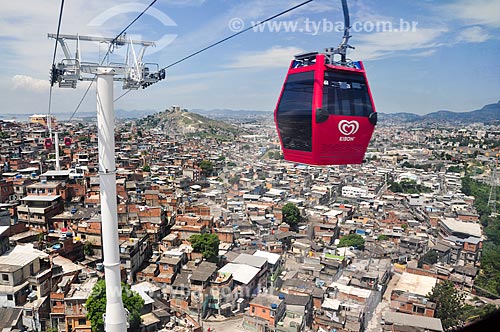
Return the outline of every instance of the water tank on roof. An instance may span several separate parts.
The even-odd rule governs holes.
[[[285,299],[285,295],[283,293],[279,293],[278,296],[280,300],[284,300]]]
[[[277,309],[278,305],[274,303],[271,304],[271,309]]]

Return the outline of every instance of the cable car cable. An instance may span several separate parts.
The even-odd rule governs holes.
[[[102,62],[101,60],[101,65],[103,65],[104,61],[111,51],[113,46],[122,35],[141,17],[145,14],[147,10],[153,6],[157,1],[158,0],[153,0],[142,12],[123,29],[122,30],[110,43],[107,51],[103,57]],[[88,93],[96,78],[95,74],[93,78],[79,102],[68,121],[71,121],[76,113],[79,109],[82,103],[86,97]],[[59,34],[59,28],[58,30],[57,37]],[[57,44],[57,40],[56,38],[56,42]],[[55,54],[54,57],[55,59]]]
[[[60,32],[60,30],[62,19],[64,4],[64,0],[61,0],[61,3],[59,15],[58,22],[57,26],[56,39],[54,43],[54,48],[51,69],[52,67],[49,92],[48,107],[48,114],[50,118],[51,110],[52,93],[54,82],[55,84],[54,78],[56,74],[55,71],[55,62],[57,51],[57,47],[58,39]],[[50,127],[49,123],[46,125]],[[47,120],[51,122],[51,119]]]
[[[113,100],[113,102],[116,102],[117,101],[126,95],[133,90],[130,89],[128,90],[124,93],[120,95],[120,96]]]
[[[165,70],[174,66],[188,59],[205,51],[226,41],[246,32],[250,30],[267,22],[285,14],[301,7],[315,0],[307,0],[297,5],[279,13],[268,18],[240,31],[233,34],[225,38],[191,54],[181,59],[174,62],[163,68]]]
[[[231,39],[252,29],[276,18],[288,13],[305,5],[315,0],[308,0],[281,12],[270,17],[262,21],[256,23],[251,26],[233,34],[220,40],[205,47],[182,58],[172,63],[161,69],[162,70],[166,70],[203,52],[224,42]],[[114,100],[115,101],[119,100],[126,95],[130,91],[127,91]]]
[[[57,30],[56,34],[56,38],[54,48],[52,63],[52,66],[56,65],[55,64],[56,55],[57,51],[57,46],[58,38],[60,33],[60,29],[62,20],[63,10],[64,4],[64,0],[61,0],[61,5],[59,14]]]

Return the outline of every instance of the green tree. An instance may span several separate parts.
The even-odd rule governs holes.
[[[363,237],[361,235],[357,234],[350,234],[341,238],[339,242],[338,247],[351,247],[351,246],[359,249],[363,249],[364,247],[365,241]]]
[[[0,131],[0,139],[6,139],[10,137],[10,135],[6,132]]]
[[[86,242],[83,249],[84,250],[84,254],[88,256],[90,256],[94,255],[94,251],[92,245],[92,243],[88,242]]]
[[[295,228],[301,220],[302,219],[300,213],[300,211],[296,205],[292,203],[287,203],[283,206],[282,211],[282,213],[283,221],[288,224],[293,228]]]
[[[103,315],[106,310],[106,286],[104,280],[99,280],[94,287],[89,297],[86,302],[87,318],[91,323],[92,327],[92,332],[104,331],[104,324]],[[130,326],[127,331],[139,331],[141,322],[141,310],[144,305],[144,301],[140,295],[136,292],[131,290],[129,285],[122,283],[121,288],[124,307],[129,311]]]
[[[234,176],[229,179],[229,183],[233,185],[239,182],[240,180],[240,176],[238,175],[236,175]]]
[[[201,168],[203,176],[207,177],[211,175],[213,171],[213,163],[207,160],[204,160],[200,162],[199,167]]]
[[[142,169],[143,172],[150,172],[151,169],[149,165],[144,165]]]
[[[489,304],[483,305],[478,307],[466,304],[463,309],[463,311],[462,320],[467,324],[471,323],[477,320],[480,320],[495,312],[497,309],[495,305],[493,304]]]
[[[193,248],[194,252],[202,253],[204,258],[210,261],[215,261],[218,256],[219,245],[220,241],[217,234],[204,233],[206,234],[195,234],[190,237],[189,240]]]
[[[384,234],[380,235],[377,237],[377,240],[382,241],[388,240],[389,238],[390,237]]]
[[[444,330],[451,330],[455,327],[460,325],[462,322],[464,303],[464,296],[462,293],[455,289],[453,282],[446,280],[436,284],[428,295],[429,300],[436,303],[436,308],[435,317],[441,319]]]
[[[418,263],[418,267],[420,267],[420,269],[423,265],[424,264],[432,265],[438,262],[438,256],[436,252],[437,251],[431,250],[429,251],[419,259]]]

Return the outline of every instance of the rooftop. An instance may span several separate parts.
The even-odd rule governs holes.
[[[45,196],[27,196],[21,199],[23,201],[34,201],[51,202],[61,197],[60,195],[49,195]]]
[[[383,317],[385,324],[393,324],[402,326],[413,327],[424,329],[431,331],[444,331],[440,319],[422,316],[393,312],[387,311],[389,312],[385,312]]]
[[[193,273],[190,279],[191,280],[204,282],[208,280],[217,270],[217,266],[215,263],[211,263],[206,261],[203,261],[197,268]]]
[[[269,294],[263,294],[261,293],[256,297],[252,300],[250,304],[261,305],[259,306],[269,307],[273,304],[279,305],[282,301],[283,300],[280,300],[278,296],[273,295]]]
[[[401,276],[397,284],[394,288],[394,290],[400,290],[406,292],[424,296],[431,292],[437,281],[437,279],[432,277],[420,275],[412,274],[413,273],[404,272]]]
[[[255,256],[256,256],[264,258],[272,265],[276,264],[280,258],[280,256],[279,254],[271,253],[264,251],[258,250],[252,255]]]
[[[481,225],[476,223],[466,222],[461,221],[453,218],[443,218],[441,221],[445,226],[453,232],[467,234],[480,238],[482,234]]]
[[[262,257],[258,255],[257,256],[248,254],[242,253],[233,260],[233,263],[240,264],[246,264],[260,269],[261,268],[266,264],[267,260],[267,258]]]
[[[249,265],[244,264],[240,264],[228,263],[218,271],[221,272],[232,273],[234,280],[246,285],[260,272],[260,269]]]
[[[78,300],[85,300],[91,295],[93,287],[97,283],[98,279],[97,277],[93,277],[86,280],[81,284],[73,284],[74,290],[72,294],[71,295],[71,290],[68,295],[69,295],[67,299]]]

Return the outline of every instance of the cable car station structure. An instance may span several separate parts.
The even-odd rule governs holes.
[[[112,38],[72,35],[63,35],[49,34],[48,37],[56,40],[62,48],[65,58],[60,62],[52,66],[50,80],[53,86],[56,82],[60,88],[76,88],[79,81],[96,81],[98,136],[98,155],[101,202],[101,209],[104,264],[106,288],[106,311],[104,319],[106,332],[119,332],[126,331],[128,325],[128,314],[123,306],[121,286],[118,229],[116,181],[115,144],[114,132],[115,120],[113,90],[114,81],[123,81],[123,89],[135,89],[144,88],[156,82],[165,78],[165,69],[158,70],[158,64],[143,64],[142,60],[146,47],[155,46],[153,42],[146,41],[128,40],[123,36]],[[79,41],[99,42],[108,44],[108,51],[101,64],[80,61]],[[127,58],[125,63],[104,63],[105,58],[115,46],[128,46]],[[72,58],[66,40],[76,40],[76,55]],[[142,46],[139,53],[135,54],[134,45]]]

